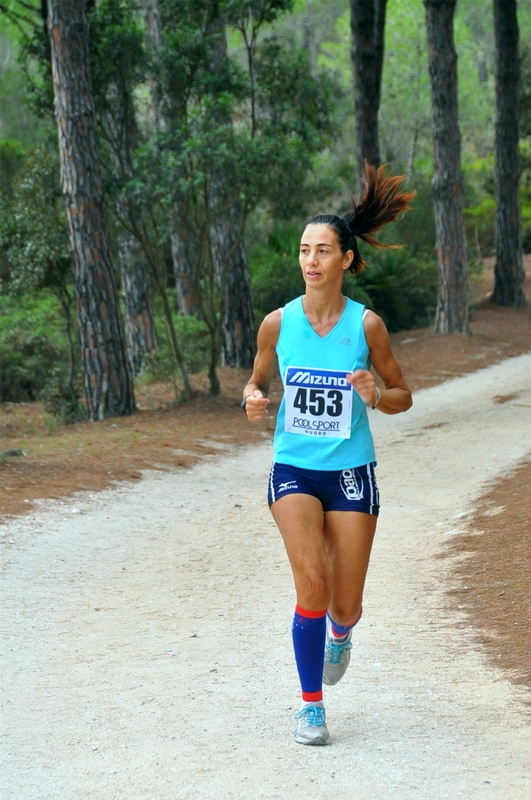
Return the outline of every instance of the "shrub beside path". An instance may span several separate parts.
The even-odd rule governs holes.
[[[272,445],[261,442],[228,456],[212,456],[189,471],[147,474],[139,483],[93,495],[51,502],[47,508],[9,521],[3,528],[6,558],[2,582],[4,797],[31,800],[223,798],[355,798],[359,800],[408,800],[412,797],[512,800],[531,796],[531,732],[524,693],[487,664],[468,630],[461,627],[459,606],[450,612],[444,594],[451,581],[451,565],[437,558],[448,540],[460,531],[475,500],[496,476],[508,471],[531,449],[531,355],[524,355],[417,393],[412,411],[396,417],[373,414],[383,506],[367,588],[364,619],[357,630],[351,665],[343,682],[327,690],[326,703],[333,746],[307,749],[293,743],[291,718],[299,702],[289,634],[294,596],[285,556],[264,499]],[[515,397],[501,404],[494,400],[508,391]]]

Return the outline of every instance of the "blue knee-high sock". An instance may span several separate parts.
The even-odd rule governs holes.
[[[293,643],[302,692],[302,699],[307,702],[317,702],[322,700],[322,678],[324,662],[324,651],[326,635],[326,609],[318,612],[304,610],[297,605],[295,611],[292,628]]]

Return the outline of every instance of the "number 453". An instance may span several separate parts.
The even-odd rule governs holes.
[[[343,397],[341,391],[334,389],[329,390],[313,388],[309,389],[300,387],[297,392],[292,406],[296,407],[303,414],[309,413],[314,416],[323,416],[325,412],[329,417],[336,417],[340,416],[343,410]]]

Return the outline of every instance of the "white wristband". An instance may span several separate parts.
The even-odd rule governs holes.
[[[381,392],[378,386],[375,386],[375,394],[376,392],[375,401],[371,406],[372,409],[375,409],[381,399]]]

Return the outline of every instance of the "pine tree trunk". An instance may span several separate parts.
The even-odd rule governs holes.
[[[387,0],[351,0],[351,52],[355,100],[357,183],[359,189],[365,172],[365,161],[374,166],[379,166],[381,161],[379,142],[379,131],[378,118],[381,94],[381,82],[383,63],[386,4]]]
[[[520,189],[518,95],[519,69],[518,47],[519,39],[516,0],[494,0],[494,12],[496,51],[496,139],[495,143],[496,165],[495,173],[496,193],[496,257],[493,301],[504,306],[524,307],[526,303],[524,286],[525,272],[523,265]]]
[[[439,277],[439,292],[435,323],[435,332],[440,333],[469,332],[469,283],[462,203],[462,179],[460,159],[461,140],[458,120],[457,61],[453,35],[453,20],[457,0],[424,0],[427,24],[432,105],[432,120],[434,147],[434,169],[432,184],[436,230],[436,242]]]
[[[63,192],[74,266],[74,281],[88,417],[92,420],[102,420],[105,416],[132,414],[135,409],[133,383],[127,356],[112,261],[98,151],[97,128],[91,85],[88,46],[88,29],[83,0],[48,0],[48,26],[51,45],[56,119],[58,131]]]
[[[225,310],[223,322],[223,340],[222,361],[224,365],[249,369],[253,366],[255,351],[255,340],[254,315],[251,285],[244,246],[240,238],[240,232],[235,224],[225,221],[216,221],[213,226],[212,237],[216,270],[221,284],[223,274],[225,274]]]
[[[126,317],[126,332],[128,357],[133,376],[137,376],[142,370],[146,361],[146,355],[156,348],[156,335],[153,314],[150,300],[151,294],[149,271],[139,243],[135,236],[124,231],[118,236],[118,249],[120,261],[122,290]]]
[[[128,357],[134,378],[140,373],[146,361],[146,355],[157,347],[155,323],[151,300],[150,268],[144,255],[141,244],[130,231],[131,216],[134,211],[127,200],[119,198],[116,203],[116,213],[122,227],[118,234],[118,249],[121,277],[121,283],[126,319],[126,336]],[[133,102],[127,86],[112,86],[108,90],[109,108],[104,121],[111,144],[116,173],[127,179],[133,178],[133,154],[138,144],[138,133]]]
[[[160,15],[159,0],[144,0],[143,4],[144,8],[144,17],[147,33],[147,38],[155,62],[157,62],[161,46],[161,22]],[[161,106],[161,98],[157,76],[153,73],[148,76],[148,80],[150,96],[150,119],[154,133],[162,130],[165,123]]]
[[[212,239],[214,262],[220,286],[225,293],[223,301],[224,308],[223,321],[222,352],[221,360],[224,365],[249,369],[253,366],[255,351],[255,335],[253,301],[244,244],[241,238],[241,217],[238,208],[233,208],[223,215],[219,216],[219,208],[223,203],[223,186],[218,182],[211,186],[210,206],[213,212]],[[208,32],[216,38],[209,67],[214,73],[222,69],[227,58],[227,41],[225,25],[220,17],[214,17]],[[223,124],[224,120],[220,117],[218,123]]]
[[[171,234],[171,244],[172,264],[177,294],[179,309],[184,316],[194,315],[200,318],[200,305],[198,301],[196,290],[195,269],[198,254],[192,237],[189,232],[185,231],[174,221]],[[174,210],[175,217],[180,216],[180,209],[176,206]]]

